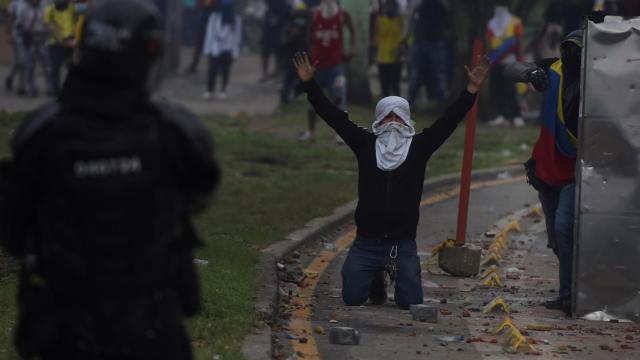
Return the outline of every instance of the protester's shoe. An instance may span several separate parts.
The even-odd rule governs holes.
[[[314,133],[311,132],[307,130],[307,131],[304,132],[298,139],[302,141],[310,141],[314,140]]]
[[[8,93],[9,92],[13,91],[13,78],[12,78],[8,76],[5,79],[5,89]]]
[[[387,284],[386,281],[386,273],[383,271],[381,271],[376,274],[371,286],[369,294],[369,300],[370,304],[375,305],[384,305],[388,297],[386,289]]]
[[[215,97],[217,98],[215,99],[223,100],[228,98],[228,96],[226,92],[222,91],[218,93],[217,93]]]
[[[508,125],[508,121],[501,115],[500,115],[488,122],[488,125],[493,127],[504,126]]]
[[[517,128],[520,128],[525,126],[525,122],[523,118],[518,116],[513,119],[513,126]]]
[[[563,300],[562,303],[561,309],[567,316],[571,317],[572,315],[572,305],[571,300]]]
[[[554,310],[561,310],[563,306],[563,300],[560,298],[554,298],[556,299],[546,301],[541,304],[547,309]]]
[[[212,99],[212,93],[208,91],[207,91],[203,93],[202,97],[203,99],[208,101]]]

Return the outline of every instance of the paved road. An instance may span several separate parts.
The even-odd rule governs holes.
[[[278,104],[278,82],[276,78],[263,83],[258,81],[261,75],[259,55],[253,54],[248,54],[242,56],[233,64],[228,91],[228,98],[224,100],[216,100],[206,101],[201,98],[205,89],[206,79],[206,63],[203,58],[197,73],[192,75],[178,75],[168,76],[164,79],[159,94],[183,104],[199,115],[228,114],[242,112],[248,114],[271,114]],[[0,80],[2,80],[0,91],[0,111],[29,111],[53,98],[42,95],[35,98],[21,97],[12,92],[7,92],[4,88],[4,80],[10,68],[5,65],[0,65]],[[182,63],[187,63],[192,51],[186,47],[182,53]],[[36,80],[41,93],[45,89],[43,77],[40,73]]]
[[[441,314],[437,325],[413,321],[409,312],[397,308],[392,302],[393,290],[389,289],[390,301],[383,306],[345,307],[340,299],[341,283],[340,270],[346,256],[346,250],[337,254],[317,280],[317,289],[307,300],[303,290],[293,302],[295,308],[304,308],[300,303],[309,302],[310,311],[294,311],[289,324],[293,329],[298,329],[296,315],[309,313],[310,329],[320,326],[326,330],[333,326],[346,326],[358,329],[361,335],[361,344],[357,346],[330,345],[328,336],[284,328],[280,339],[302,352],[303,358],[344,359],[519,359],[527,355],[506,353],[503,343],[506,339],[492,333],[504,318],[502,314],[483,314],[481,310],[485,304],[501,295],[512,308],[513,321],[534,345],[541,358],[590,359],[640,359],[640,346],[634,344],[640,341],[640,328],[631,324],[596,323],[569,319],[560,311],[546,310],[538,305],[542,300],[556,296],[558,267],[556,257],[546,247],[546,237],[543,219],[533,216],[525,216],[520,221],[523,232],[510,234],[510,246],[499,269],[506,288],[481,288],[481,280],[457,278],[440,273],[434,275],[423,272],[424,302],[449,311],[450,315]],[[512,214],[537,202],[536,195],[523,181],[472,191],[469,228],[469,239],[486,246],[491,240],[483,234],[495,225],[504,226]],[[454,236],[458,197],[454,197],[423,207],[417,235],[419,251],[423,261],[434,246],[443,240]],[[473,338],[479,342],[456,342],[444,343],[434,337],[439,335],[463,335],[465,339]],[[552,331],[527,331],[526,327],[533,324],[542,324],[552,326]],[[282,334],[305,338],[307,343],[318,344],[313,348],[301,345],[299,339],[287,340]],[[504,277],[507,268],[515,275],[511,280]],[[310,254],[327,254],[317,249]],[[446,298],[446,305],[440,302]]]

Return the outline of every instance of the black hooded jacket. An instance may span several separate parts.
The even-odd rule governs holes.
[[[359,170],[358,189],[358,203],[355,215],[358,236],[371,239],[412,240],[415,239],[419,215],[419,210],[427,162],[431,156],[453,132],[472,106],[476,96],[464,90],[457,99],[433,125],[414,136],[406,159],[397,169],[390,171],[380,170],[377,166],[375,146],[376,136],[372,133],[350,121],[347,113],[336,107],[324,94],[315,81],[311,80],[303,84],[309,100],[318,114],[332,127],[351,149],[357,157]]]

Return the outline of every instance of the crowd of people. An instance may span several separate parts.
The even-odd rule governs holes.
[[[74,47],[78,39],[78,27],[88,6],[88,0],[11,0],[8,11],[8,26],[10,43],[13,48],[14,60],[13,65],[8,75],[5,79],[5,90],[10,91],[15,91],[17,95],[35,97],[40,93],[35,74],[39,64],[46,78],[44,88],[46,94],[54,96],[59,93],[65,69],[72,59]]]

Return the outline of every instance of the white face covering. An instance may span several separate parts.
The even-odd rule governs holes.
[[[375,120],[372,126],[374,134],[377,136],[376,141],[376,151],[377,167],[384,171],[390,171],[396,169],[406,160],[412,140],[412,138],[415,134],[415,122],[411,120],[409,105],[405,99],[395,96],[391,96],[381,99],[376,107]],[[395,113],[404,123],[391,122],[381,125],[385,117],[392,112]]]
[[[334,16],[338,13],[339,9],[339,7],[336,1],[337,0],[323,0],[320,4],[320,8],[323,18],[328,19],[332,18]]]
[[[488,26],[496,37],[502,37],[506,33],[508,25],[511,21],[512,17],[511,13],[509,11],[508,7],[504,6],[497,6],[494,10],[494,16],[489,22]]]

